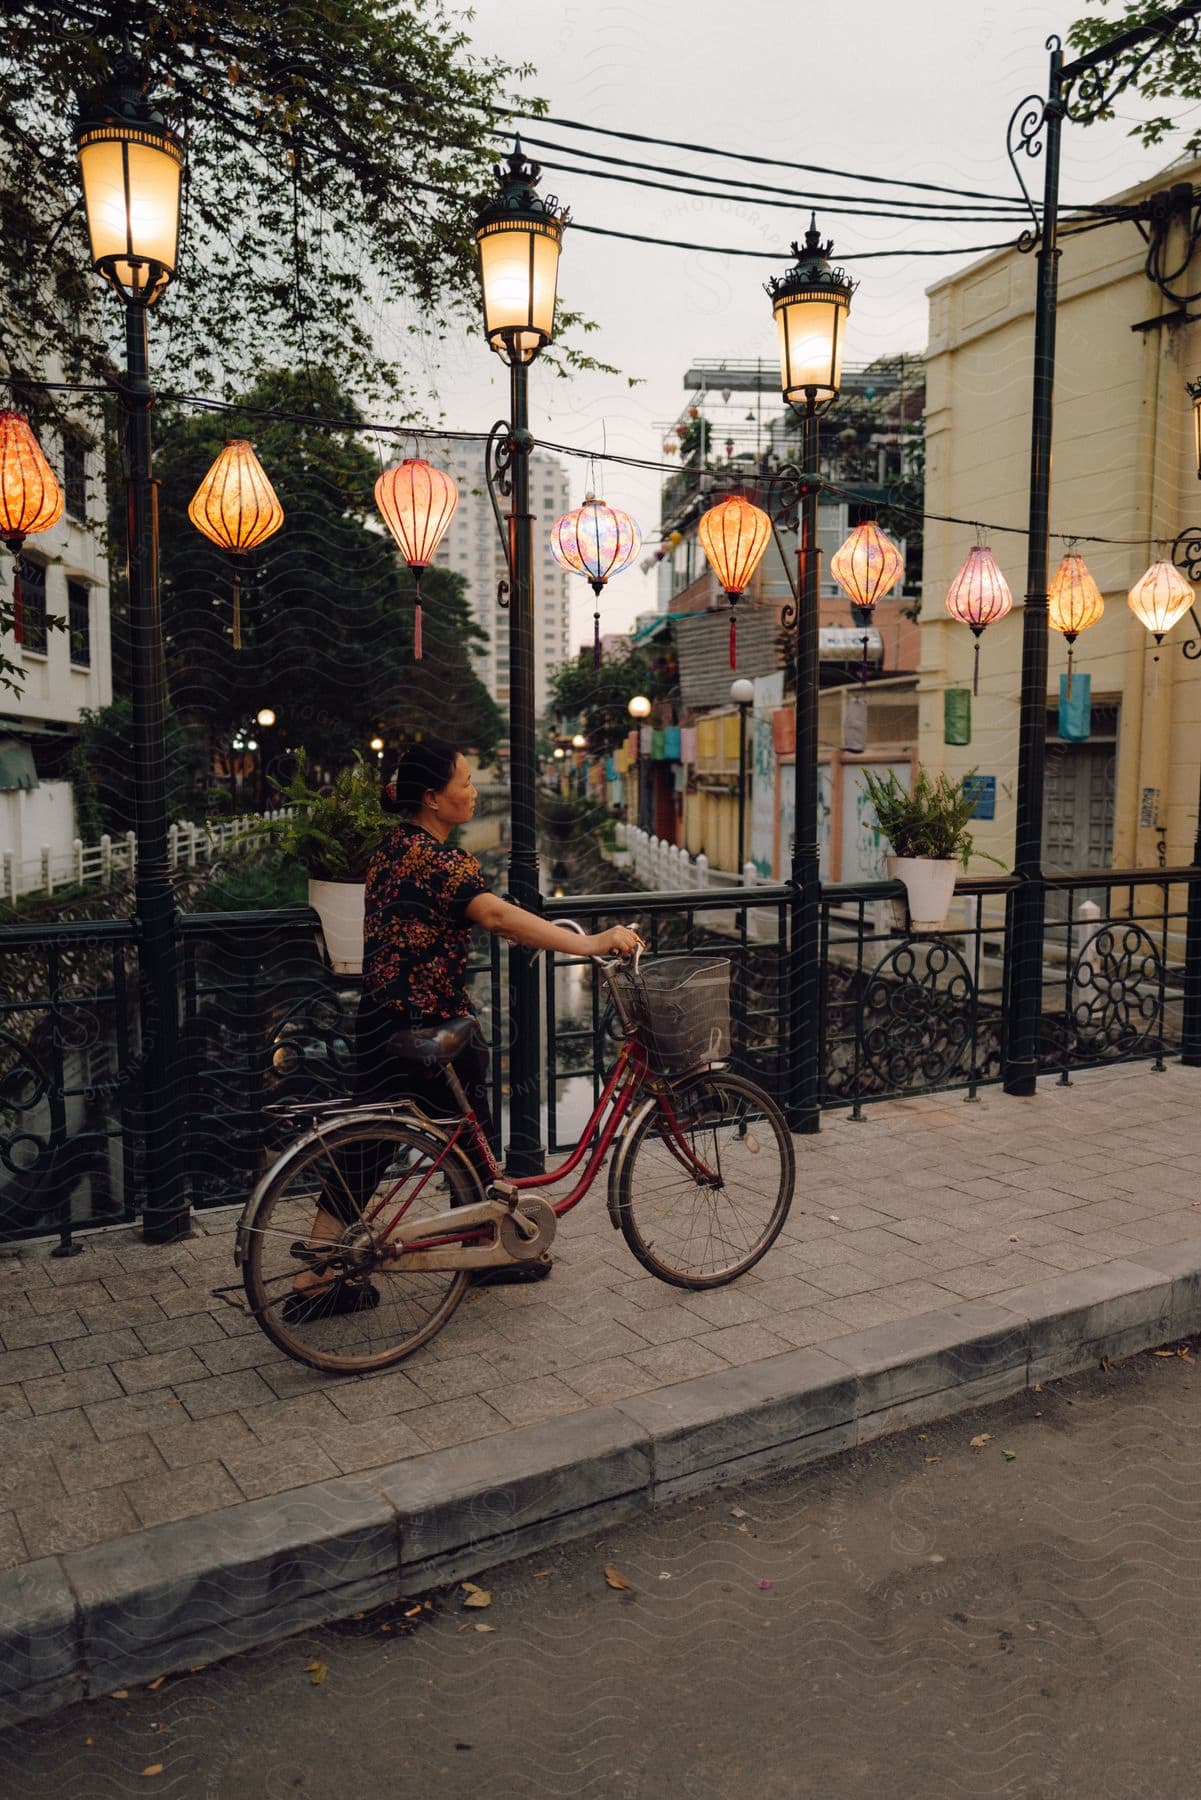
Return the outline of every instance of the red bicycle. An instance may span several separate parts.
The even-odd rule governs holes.
[[[239,1222],[235,1251],[250,1311],[277,1346],[299,1362],[329,1372],[365,1372],[393,1365],[425,1343],[448,1322],[477,1271],[545,1258],[560,1219],[588,1194],[609,1151],[608,1204],[611,1220],[643,1267],[663,1281],[692,1290],[721,1286],[758,1263],[778,1236],[791,1206],[796,1174],[792,1139],[776,1104],[755,1082],[722,1066],[729,1047],[729,962],[725,959],[671,954],[631,966],[595,958],[612,1003],[611,1026],[621,1045],[578,1146],[558,1166],[542,1174],[506,1181],[450,1063],[478,1027],[472,1018],[405,1035],[404,1053],[445,1066],[458,1116],[433,1118],[411,1100],[359,1105],[348,1102],[288,1109],[308,1119],[308,1129],[282,1152],[255,1187]],[[293,1298],[303,1268],[329,1303],[299,1306]],[[310,1238],[319,1213],[342,1222],[341,1235],[316,1244]],[[552,1205],[538,1191],[570,1184]]]

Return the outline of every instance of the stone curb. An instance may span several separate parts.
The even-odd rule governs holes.
[[[1201,1329],[1201,1237],[978,1301],[960,1304],[562,1418],[140,1532],[0,1573],[0,1726],[214,1659],[398,1597],[463,1578],[507,1559],[628,1520],[663,1501],[768,1471],[795,1467],[895,1430],[940,1417]]]

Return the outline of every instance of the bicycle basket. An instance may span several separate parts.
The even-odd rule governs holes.
[[[728,1057],[730,1049],[730,961],[726,958],[704,958],[688,954],[676,954],[644,959],[637,975],[628,970],[618,971],[623,1001],[638,1029],[653,1067],[666,1073],[679,1072]]]

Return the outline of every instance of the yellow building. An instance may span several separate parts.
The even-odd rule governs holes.
[[[1064,240],[1060,267],[1052,479],[1052,573],[1074,535],[1105,599],[1104,617],[1076,641],[1075,668],[1091,677],[1092,733],[1085,742],[1066,742],[1058,735],[1059,679],[1068,667],[1064,639],[1050,632],[1044,862],[1047,872],[1189,863],[1196,831],[1201,754],[1201,666],[1181,655],[1181,644],[1196,632],[1187,612],[1160,650],[1125,602],[1129,588],[1186,526],[1201,525],[1201,505],[1187,380],[1201,374],[1201,333],[1144,273],[1145,244],[1133,222],[1123,221]],[[971,526],[928,523],[925,537],[918,754],[927,769],[995,776],[995,819],[977,824],[976,843],[1011,866],[1014,839],[1036,268],[1034,257],[1005,249],[929,289],[926,512],[1017,529],[984,533],[1014,594],[1013,612],[982,635],[979,696],[972,700],[970,743],[945,743],[945,691],[971,689],[974,638],[944,611],[947,588],[977,538]],[[1201,172],[1197,162],[1116,197],[1131,202]],[[1181,283],[1201,289],[1201,255]]]

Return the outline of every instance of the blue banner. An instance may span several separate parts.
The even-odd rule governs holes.
[[[1066,674],[1059,677],[1059,703],[1058,724],[1059,734],[1062,739],[1070,741],[1083,741],[1089,739],[1091,732],[1091,677],[1088,673],[1074,672],[1072,680],[1072,689],[1070,699],[1068,695],[1068,679]]]

